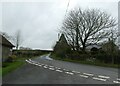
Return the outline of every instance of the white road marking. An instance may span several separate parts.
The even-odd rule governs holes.
[[[32,60],[30,61],[35,63],[35,61]]]
[[[37,66],[40,65],[35,63],[36,67]]]
[[[54,70],[54,68],[49,68],[50,70]]]
[[[62,68],[58,68],[56,69],[60,69]]]
[[[48,66],[51,67],[55,67],[53,66]]]
[[[86,73],[82,73],[89,76],[93,76],[95,74]]]
[[[49,67],[43,66],[44,68],[48,68]]]
[[[88,78],[88,76],[84,75],[82,75],[80,74],[81,77]]]
[[[39,64],[38,66],[42,67],[40,66],[43,66]]]
[[[105,79],[111,78],[109,76],[105,76],[99,75],[98,77],[103,78],[107,78]]]
[[[62,70],[68,71],[70,70],[64,69]]]
[[[44,64],[40,63],[38,64],[44,65],[46,64]],[[48,65],[46,65],[46,66],[47,66]]]
[[[118,78],[116,79],[120,81],[120,78]]]
[[[58,70],[55,71],[59,72],[63,72],[64,71]]]
[[[28,60],[31,61],[31,59]]]
[[[102,81],[106,81],[106,79],[99,78],[95,77],[93,77],[93,79]]]
[[[25,61],[28,62],[27,58]]]
[[[64,72],[71,75],[73,75],[75,73],[69,72]]]
[[[120,82],[118,81],[113,81],[113,83],[115,83],[120,84]]]
[[[79,73],[81,72],[75,71],[71,71],[75,73]]]
[[[33,64],[33,62],[31,62],[27,60],[26,60],[28,63]]]

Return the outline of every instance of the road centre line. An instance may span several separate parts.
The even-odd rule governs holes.
[[[82,73],[89,76],[93,76],[95,74],[86,73]]]
[[[82,75],[80,74],[81,77],[88,78],[88,76],[84,75]]]
[[[48,66],[51,67],[55,67],[53,66]]]
[[[111,77],[99,75],[98,77],[100,78],[94,77],[92,78],[96,80],[106,81],[107,80],[102,78],[107,78],[107,79]],[[35,62],[30,59],[28,60],[24,60],[27,62],[31,64],[38,65],[36,66],[40,66],[45,65],[41,63],[41,65],[39,62],[39,64]],[[81,77],[88,78],[88,76],[85,76],[87,75],[92,76],[94,75],[89,73],[84,73],[82,74],[86,74],[85,75],[81,75],[81,73],[80,75]],[[65,72],[66,73],[72,75],[75,73],[80,73],[81,72],[75,71],[69,72]],[[64,72],[63,71],[59,70],[58,69],[62,69],[60,68],[56,67],[54,68],[58,68],[57,69],[57,70],[54,71],[60,72]],[[112,81],[115,83],[120,83],[119,81]],[[42,67],[47,68],[49,67],[45,67],[49,65],[46,65]],[[53,68],[49,68],[50,70],[54,70],[55,69]],[[70,70],[64,69],[62,70],[68,71]],[[48,66],[50,67],[54,67],[55,66]],[[117,80],[120,80],[118,77]],[[73,74],[72,72],[73,72],[74,72]]]
[[[106,79],[99,78],[95,77],[92,78],[95,80],[106,81]]]
[[[49,66],[45,64],[44,66]]]
[[[31,61],[33,60],[29,59],[27,60]]]
[[[69,72],[64,72],[71,75],[73,75],[75,73]]]
[[[107,76],[98,75],[98,77],[102,78],[106,78],[107,79],[111,77]]]
[[[54,70],[54,68],[49,68],[50,70]]]
[[[120,82],[118,81],[113,81],[113,83],[115,83],[120,84]]]
[[[44,68],[48,68],[49,67],[43,66]]]
[[[120,78],[118,78],[116,79],[120,81]]]
[[[62,70],[68,71],[70,70],[64,69]]]
[[[42,67],[40,66],[43,66],[39,64],[38,66]]]
[[[55,71],[59,72],[63,72],[64,71],[58,70]]]
[[[33,64],[33,63],[27,60],[26,60],[28,63]]]
[[[75,73],[79,73],[81,72],[75,71],[71,71]]]
[[[35,63],[36,67],[37,66],[40,65]]]
[[[56,67],[54,68],[59,69],[60,69],[62,68]]]

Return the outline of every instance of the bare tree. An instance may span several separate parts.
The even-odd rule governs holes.
[[[115,26],[117,25],[116,20],[105,12],[99,11],[101,10],[93,9],[82,10],[79,8],[77,9],[75,9],[71,11],[70,12],[66,18],[65,19],[63,23],[62,30],[61,28],[62,34],[63,32],[66,36],[69,43],[73,49],[74,50],[80,51],[79,50],[85,51],[86,47],[90,45],[92,42],[92,44],[101,42],[102,41],[107,38],[107,40],[109,35],[110,37],[110,29]]]
[[[15,35],[14,41],[15,40],[16,49],[18,50],[21,43],[22,43],[22,39],[21,32],[22,31],[18,30]]]

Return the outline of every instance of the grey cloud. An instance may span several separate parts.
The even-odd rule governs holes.
[[[51,2],[14,2],[6,2],[2,4],[2,23],[3,31],[7,32],[10,35],[14,35],[17,30],[20,29],[22,33],[23,40],[24,40],[22,44],[20,45],[23,46],[32,48],[47,49],[51,49],[52,47],[58,39],[57,37],[58,31],[59,33],[58,29],[62,28],[61,27],[62,22],[64,18],[67,4],[68,1],[54,0]],[[88,8],[86,7],[94,8],[94,7],[103,9],[107,11],[112,14],[112,15],[116,17],[117,16],[116,14],[118,10],[115,8],[117,8],[116,5],[118,3],[94,3],[84,2],[82,3],[78,0],[71,0],[70,6],[68,10],[70,10],[75,7],[76,7],[76,4],[79,8],[79,6],[83,8]],[[76,3],[71,3],[74,2]]]

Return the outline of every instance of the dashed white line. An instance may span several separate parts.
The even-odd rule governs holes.
[[[33,60],[29,59],[27,59],[31,61]]]
[[[38,66],[42,67],[40,66],[43,66],[39,64]]]
[[[48,66],[51,67],[55,67],[53,66]]]
[[[49,68],[50,70],[54,70],[54,68]]]
[[[80,74],[81,77],[88,78],[88,76],[84,75],[82,75]]]
[[[60,69],[62,68],[58,68],[56,69]]]
[[[120,82],[118,81],[113,81],[113,83],[115,83],[120,84]]]
[[[43,66],[44,68],[48,68],[49,67]]]
[[[95,80],[106,81],[106,79],[99,78],[95,77],[92,78]]]
[[[75,71],[71,71],[75,73],[79,73],[81,72]]]
[[[59,72],[63,72],[64,71],[58,70],[55,71]]]
[[[73,75],[75,73],[69,72],[64,72],[71,75]]]
[[[62,70],[68,71],[70,70],[64,69]]]
[[[116,79],[120,81],[120,78],[118,78]]]
[[[103,78],[107,78],[105,79],[111,78],[109,76],[105,76],[99,75],[98,77]]]
[[[89,76],[93,76],[95,74],[87,73],[82,73]]]
[[[44,66],[49,66],[45,64]]]
[[[34,65],[39,66],[37,65],[40,65],[35,63]]]
[[[41,65],[45,65],[43,64],[41,63]]]

